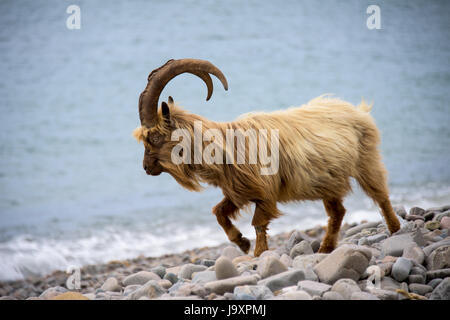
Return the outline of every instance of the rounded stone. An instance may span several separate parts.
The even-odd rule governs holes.
[[[123,285],[126,286],[137,284],[138,285],[142,285],[146,283],[151,280],[153,280],[158,281],[162,279],[156,274],[152,272],[145,271],[142,271],[135,273],[128,276],[122,281]]]
[[[430,286],[434,289],[435,288],[444,280],[441,278],[436,278],[432,280],[427,284]]]
[[[191,279],[193,273],[203,271],[207,269],[207,267],[202,265],[188,264],[181,266],[181,268],[179,274],[179,278],[187,279]]]
[[[164,279],[167,280],[168,280],[173,284],[175,284],[178,280],[178,278],[176,274],[169,272],[164,275]]]
[[[409,290],[414,293],[424,296],[428,293],[433,291],[433,287],[423,284],[413,283],[409,285]]]
[[[440,228],[440,222],[438,221],[429,221],[425,223],[425,228],[431,231],[436,230]]]
[[[396,280],[401,282],[407,279],[413,265],[413,263],[408,259],[401,257],[396,260],[396,261],[392,267],[391,275],[392,273],[392,275]]]
[[[305,255],[312,254],[314,253],[312,248],[309,242],[305,240],[302,241],[294,246],[290,251],[290,257],[294,259],[296,257],[300,255]]]
[[[117,279],[113,277],[111,277],[107,279],[101,287],[102,290],[107,291],[118,292],[122,289]]]
[[[331,289],[331,290],[340,294],[345,298],[343,299],[349,300],[354,292],[360,292],[361,290],[358,285],[354,280],[350,279],[340,279],[334,283]]]
[[[158,267],[155,267],[149,270],[152,272],[156,274],[162,279],[164,278],[166,271],[165,267],[161,266],[156,266]]]
[[[430,296],[430,300],[450,300],[450,277],[447,277],[438,285],[435,287]]]
[[[441,218],[440,225],[442,229],[450,229],[450,218],[449,216],[445,216]]]
[[[232,261],[233,259],[242,255],[244,254],[238,249],[234,246],[230,246],[232,245],[225,247],[222,251],[221,256],[223,256],[227,258]]]
[[[322,300],[344,300],[344,298],[340,293],[332,291],[327,291],[329,292],[325,292],[322,297]]]
[[[266,278],[273,275],[283,272],[288,270],[288,269],[280,260],[273,256],[265,256],[259,263],[257,269],[258,274],[260,274],[262,278]]]
[[[235,277],[239,275],[239,274],[236,268],[233,264],[230,259],[224,256],[220,256],[216,261],[215,266],[215,270],[216,278],[219,280]]]

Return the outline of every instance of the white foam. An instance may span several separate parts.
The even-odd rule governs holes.
[[[113,260],[131,259],[141,255],[148,256],[158,256],[169,253],[178,253],[191,248],[202,246],[212,246],[217,245],[225,241],[224,235],[219,232],[217,228],[213,230],[209,227],[193,227],[187,230],[178,230],[173,228],[163,235],[155,235],[149,232],[140,232],[122,231],[110,228],[84,238],[76,239],[34,239],[29,236],[18,236],[11,240],[0,244],[0,281],[23,279],[31,275],[44,275],[56,270],[65,270],[70,266],[76,265],[80,266],[90,264],[103,263]]]

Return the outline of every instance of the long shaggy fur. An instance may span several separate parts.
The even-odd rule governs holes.
[[[396,231],[399,225],[390,205],[388,197],[387,176],[377,148],[380,142],[379,132],[369,112],[371,108],[363,101],[356,107],[347,102],[327,96],[320,96],[302,106],[268,113],[262,112],[246,114],[231,122],[214,122],[200,116],[186,112],[175,104],[170,106],[170,126],[165,124],[160,111],[158,125],[152,128],[139,128],[135,130],[134,135],[138,141],[143,141],[147,149],[146,136],[156,131],[165,136],[165,142],[158,153],[158,159],[165,172],[169,173],[184,187],[193,191],[200,191],[202,182],[222,188],[224,199],[213,210],[231,241],[236,242],[245,252],[249,243],[231,223],[228,218],[236,218],[240,209],[252,203],[257,204],[252,223],[256,228],[257,236],[255,255],[258,255],[267,248],[265,232],[270,220],[281,215],[275,203],[304,200],[323,200],[327,212],[330,217],[328,232],[321,247],[321,252],[329,252],[335,247],[340,224],[345,211],[341,203],[344,196],[351,190],[350,177],[356,178],[366,193],[380,205],[391,231]],[[202,121],[202,130],[218,129],[225,138],[227,129],[240,129],[244,131],[248,129],[277,129],[279,133],[279,169],[276,175],[260,175],[261,164],[224,164],[185,164],[175,165],[171,160],[171,150],[179,141],[170,141],[170,132],[175,128],[187,129],[193,138],[194,128],[194,121]],[[204,149],[210,142],[203,142]],[[248,161],[248,144],[246,150]],[[223,147],[225,157],[225,141]]]

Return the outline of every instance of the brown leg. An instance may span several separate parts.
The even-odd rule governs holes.
[[[339,230],[344,216],[346,211],[342,204],[342,199],[334,199],[332,200],[323,200],[326,211],[329,217],[327,229],[325,236],[319,249],[319,253],[328,253],[332,252],[335,248],[337,244],[339,234]]]
[[[222,201],[215,206],[212,211],[216,216],[218,223],[221,225],[230,241],[238,245],[243,252],[248,253],[250,246],[250,242],[247,238],[243,237],[241,233],[232,223],[229,217],[234,217],[237,213],[239,209],[227,198],[225,197]]]
[[[387,175],[383,165],[379,159],[376,158],[371,161],[364,162],[364,167],[360,170],[361,172],[357,180],[367,195],[371,197],[379,206],[387,224],[388,228],[391,233],[394,233],[400,229],[400,223],[391,205],[389,198],[389,194],[387,182]]]
[[[256,206],[252,224],[255,228],[256,234],[256,243],[254,252],[254,256],[257,257],[263,252],[268,249],[267,238],[266,232],[268,228],[268,225],[271,219],[276,217],[280,215],[280,213],[276,207],[276,204],[273,204],[261,202],[256,202]]]

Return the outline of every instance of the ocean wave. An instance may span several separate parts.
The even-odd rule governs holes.
[[[212,246],[217,245],[225,241],[224,236],[216,230],[212,230],[210,227],[199,226],[186,229],[173,229],[163,235],[156,235],[150,232],[143,232],[123,231],[113,228],[107,228],[90,236],[77,239],[36,238],[29,235],[19,235],[6,242],[0,243],[0,281],[17,280],[36,275],[45,275],[57,270],[65,270],[70,266],[81,266],[90,264],[103,263],[113,260],[119,260],[135,258],[141,255],[148,256],[158,256],[170,253],[178,253],[199,246]]]

